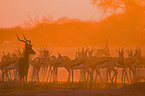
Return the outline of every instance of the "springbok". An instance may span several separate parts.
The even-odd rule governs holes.
[[[104,56],[106,58],[106,57],[110,57],[109,47],[108,47],[107,42],[105,48],[102,49],[98,49],[96,50],[95,56],[93,56],[93,51],[95,51],[95,49],[92,48],[92,50],[91,51],[88,51],[89,54],[89,58],[91,60],[92,63],[95,63],[97,59],[99,63],[99,59],[103,59]],[[103,81],[100,75],[100,68],[106,68],[107,66],[105,67],[105,66],[102,66],[103,64],[97,64],[97,67],[96,68],[92,68],[93,71],[94,72],[94,69],[96,71],[96,75],[95,75],[95,82],[96,82],[98,74],[100,78],[100,81]],[[92,66],[94,66],[94,64]],[[92,60],[91,59],[92,59]],[[105,62],[105,61],[104,62]],[[107,61],[106,61],[107,62]],[[107,63],[106,63],[107,64]]]
[[[50,57],[49,60],[49,68],[47,76],[47,78],[46,82],[48,82],[50,76],[50,83],[52,80],[52,76],[53,78],[53,82],[56,83],[57,83],[58,79],[57,74],[57,70],[55,66],[57,59],[54,55]],[[51,69],[52,67],[53,69],[54,70]]]
[[[124,67],[124,66],[120,64],[120,60],[121,62],[123,58],[124,61],[124,57],[122,57],[123,52],[122,55],[120,51],[119,53],[119,57],[118,58],[116,57],[112,57],[108,56],[102,57],[92,56],[94,57],[90,58],[90,60],[92,64],[92,69],[93,71],[96,70],[96,75],[97,77],[97,73],[99,76],[101,81],[103,81],[100,75],[100,68],[107,68],[106,75],[106,83],[108,80],[108,74],[112,83],[113,83],[114,78],[115,79],[115,83],[116,83],[118,72],[116,68],[115,67],[125,68]],[[113,77],[111,79],[111,71],[115,72],[114,73]],[[96,77],[95,78],[96,81]]]
[[[80,74],[80,81],[81,81],[85,82],[86,80],[86,73],[84,69],[81,69]],[[88,59],[92,58],[93,56],[93,52],[96,50],[92,47],[91,51],[88,47],[87,50],[88,54]],[[78,52],[78,57],[84,57],[83,56],[84,54],[83,53],[86,53],[84,52],[81,53],[81,52],[78,51],[77,54]],[[89,76],[88,78],[87,76],[87,82],[88,80]],[[86,55],[87,55],[87,53],[85,54]],[[80,59],[82,58],[77,58]],[[79,56],[79,55],[80,55],[81,56]]]
[[[86,55],[83,56],[85,57],[83,57],[79,60],[74,59],[76,60],[71,60],[70,58],[66,56],[62,56],[59,54],[58,53],[59,56],[57,60],[56,66],[54,67],[63,67],[67,70],[69,74],[68,79],[67,81],[70,82],[70,75],[72,77],[72,82],[73,84],[73,70],[79,69],[83,69],[89,74],[90,78],[90,84],[92,84],[92,74],[90,70],[90,64],[89,60],[88,60]],[[88,52],[86,50],[86,52],[84,54]],[[72,76],[70,74],[72,73]]]
[[[14,78],[14,80],[16,80],[18,69],[18,58],[11,58],[9,54],[9,52],[6,56],[4,53],[4,55],[1,59],[0,68],[2,71],[2,81],[4,81],[4,76],[6,73],[6,83],[8,79],[8,82],[10,80],[8,75],[8,71],[13,70],[15,69],[15,73],[16,71]],[[11,78],[11,75],[10,76]]]
[[[126,64],[124,64],[125,68],[129,68],[129,72],[131,83],[134,82],[134,81],[136,77],[136,73],[135,69],[136,63],[136,58],[137,57],[133,56],[133,52],[134,51],[130,50],[131,51],[127,50],[128,56],[125,60],[125,62],[124,63]],[[131,71],[133,74],[133,79],[132,81]]]
[[[72,61],[71,60],[68,56],[62,56],[58,53],[59,56],[58,57],[53,66],[53,72],[57,73],[58,69],[58,68],[63,67],[67,70],[69,74],[67,82],[68,81],[69,83],[70,79],[70,75],[71,69],[65,66]],[[57,74],[56,73],[56,75],[57,75]]]
[[[4,70],[6,71],[2,70],[4,65],[8,65],[3,63],[6,63],[7,59],[10,58],[7,53],[7,55],[5,55],[4,51],[3,53],[0,64],[0,68],[2,71],[2,80],[4,83],[4,76],[6,73],[6,83],[8,79],[9,82],[8,70]]]
[[[106,42],[105,48],[101,49],[97,49],[95,53],[95,56],[99,57],[110,56],[109,48],[107,43]]]
[[[27,79],[29,66],[29,55],[31,54],[35,54],[35,52],[32,48],[33,44],[32,46],[31,41],[26,39],[24,35],[23,36],[25,40],[21,40],[18,36],[18,33],[17,36],[18,40],[25,43],[24,56],[23,57],[19,59],[18,65],[18,69],[19,69],[21,84],[23,82],[24,84],[26,79],[26,83],[27,83]],[[24,79],[25,76],[25,80]]]
[[[44,74],[44,80],[45,78],[45,72],[46,74],[45,70],[48,69],[49,61],[50,56],[52,52],[48,52],[50,51],[44,49],[42,52],[42,50],[38,51],[40,52],[39,57],[37,57],[34,59],[33,70],[32,76],[32,80],[33,82],[33,77],[35,82],[36,73],[37,75],[37,80],[39,84],[39,73],[41,66],[42,68],[42,70]]]
[[[135,69],[134,68],[136,61],[134,57],[133,55],[132,57],[132,50],[131,52],[127,51],[128,53],[128,57],[126,58],[124,58],[124,53],[123,48],[121,52],[120,50],[121,49],[117,50],[116,51],[118,52],[119,56],[117,62],[117,63],[121,65],[123,69],[122,76],[122,82],[126,83],[125,82],[125,78],[127,78],[127,82],[129,82],[129,79],[128,78],[126,69],[128,68],[129,69],[130,79],[132,83],[131,73],[132,71],[133,75],[133,81],[135,77]]]
[[[144,75],[144,71],[145,59],[141,54],[141,49],[139,48],[135,49],[137,50],[133,50],[135,51],[134,55],[136,60],[136,66],[134,67],[136,67],[138,72],[136,73],[138,73],[136,79],[137,82],[139,79],[144,79],[145,81],[145,77],[143,75]],[[140,74],[140,68],[142,68],[142,76]],[[135,70],[136,70],[136,69],[135,68]]]
[[[94,73],[94,70],[96,70],[96,74],[98,74],[100,78],[101,81],[103,81],[103,80],[100,75],[100,68],[107,68],[106,75],[106,84],[108,80],[108,74],[112,83],[113,83],[114,78],[115,78],[115,82],[116,84],[117,75],[118,73],[116,69],[115,68],[116,65],[115,60],[116,62],[115,58],[111,57],[98,57],[94,56],[90,59],[91,63],[91,68]],[[113,77],[111,79],[111,71],[115,72],[114,73]]]

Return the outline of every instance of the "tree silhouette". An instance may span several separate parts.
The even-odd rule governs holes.
[[[116,13],[129,12],[130,10],[139,9],[145,10],[145,0],[92,0],[92,5],[93,5],[99,8],[103,9],[104,13],[111,13],[111,14],[115,13],[116,15]]]

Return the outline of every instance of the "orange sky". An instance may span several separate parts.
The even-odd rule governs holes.
[[[91,5],[91,0],[1,0],[0,3],[0,27],[11,27],[19,25],[23,25],[25,20],[29,17],[28,16],[29,12],[32,18],[36,17],[41,18],[44,16],[52,16],[54,19],[55,20],[57,19],[65,16],[69,18],[77,18],[81,20],[97,20],[97,21],[101,19],[102,18],[101,13],[101,11],[96,9],[96,8]]]

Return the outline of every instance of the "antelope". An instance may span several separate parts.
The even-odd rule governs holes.
[[[92,48],[92,51],[87,52],[89,53],[89,58],[92,64],[92,69],[93,73],[95,69],[96,73],[95,80],[95,83],[97,79],[97,75],[99,75],[100,79],[100,81],[103,81],[102,77],[100,75],[100,68],[107,68],[108,67],[107,71],[108,70],[109,72],[110,69],[108,65],[110,65],[108,63],[110,62],[106,59],[109,58],[110,58],[111,61],[109,50],[107,43],[105,47],[106,48],[100,49],[98,49],[95,54],[95,56],[93,56],[93,51],[94,51],[96,50]],[[113,69],[115,73],[116,75],[117,73],[116,69]],[[115,61],[113,59],[112,59],[112,61]],[[107,78],[108,80],[108,75]],[[104,65],[103,63],[104,61]],[[113,63],[115,62],[113,62],[111,62]]]
[[[47,78],[46,82],[48,82],[50,76],[50,83],[52,79],[52,75],[53,77],[53,81],[54,83],[58,81],[57,72],[57,68],[55,66],[57,59],[54,55],[50,57],[49,60],[49,68],[47,76]],[[53,70],[51,69],[53,66]]]
[[[80,74],[80,82],[82,78],[82,82],[83,80],[85,83],[86,79],[85,73],[86,75],[86,73],[84,69],[81,69]],[[88,59],[92,58],[93,56],[93,52],[96,50],[92,47],[91,51],[88,47],[87,49],[88,55]],[[78,50],[78,56],[79,54],[80,53],[80,55],[84,55],[79,52]],[[88,78],[87,76],[87,82],[88,80],[89,76]],[[86,53],[86,55],[87,55],[87,54]],[[79,58],[78,57],[78,59],[79,59]]]
[[[70,79],[70,75],[71,69],[65,66],[72,61],[71,60],[68,56],[62,56],[58,53],[59,56],[58,57],[53,66],[53,72],[57,73],[58,69],[58,68],[63,67],[67,70],[69,74],[67,82],[68,81],[69,83]]]
[[[98,57],[94,56],[90,59],[91,63],[91,67],[92,71],[96,70],[96,76],[98,74],[100,78],[101,81],[103,81],[103,80],[100,75],[100,68],[107,68],[106,75],[106,84],[108,80],[108,74],[112,83],[113,83],[113,79],[115,78],[115,82],[116,84],[117,75],[118,73],[116,69],[115,68],[115,58],[111,57]],[[114,73],[113,77],[111,79],[111,75],[110,74],[112,70]]]
[[[126,69],[129,68],[129,72],[131,81],[132,82],[131,74],[131,70],[133,74],[133,78],[135,78],[135,72],[134,68],[136,61],[134,57],[132,55],[132,50],[129,54],[129,51],[127,51],[128,53],[128,57],[126,58],[124,58],[124,53],[123,48],[120,52],[120,48],[119,50],[115,50],[119,53],[119,56],[117,62],[117,63],[121,65],[123,69],[122,76],[122,82],[126,83],[125,82],[125,78],[127,78],[127,82],[129,82]],[[125,75],[125,76],[124,77],[124,75]]]
[[[143,77],[144,73],[143,75],[145,61],[145,57],[144,59],[141,55],[141,49],[139,48],[135,49],[137,50],[133,50],[135,51],[134,55],[136,60],[136,64],[135,68],[138,68],[137,71],[138,69],[138,72],[136,80],[143,78],[145,81],[145,78]],[[140,68],[142,68],[142,75],[141,77],[139,73],[140,73],[139,67]],[[135,70],[136,70],[137,69],[135,69]]]
[[[136,77],[135,78],[136,70],[135,72],[136,59],[134,55],[133,57],[133,51],[131,49],[129,53],[129,50],[127,50],[128,56],[125,60],[124,64],[125,62],[124,66],[127,68],[129,68],[129,72],[131,83],[134,82],[134,81]],[[131,71],[133,74],[133,79],[132,81]]]
[[[95,53],[95,56],[99,57],[110,56],[108,45],[106,42],[105,48],[101,49],[97,49]]]
[[[4,83],[4,76],[6,72],[6,83],[8,78],[8,82],[10,80],[8,74],[9,69],[10,70],[14,70],[15,68],[16,71],[14,79],[16,80],[16,78],[18,70],[18,58],[11,58],[8,52],[7,56],[4,54],[1,60],[0,68],[2,71],[2,80]],[[11,78],[11,73],[10,76]]]
[[[119,59],[123,60],[121,59],[122,57],[120,56],[122,56],[120,53],[118,58],[116,57],[110,57],[109,55],[107,56],[102,57],[94,56],[91,57],[90,60],[92,64],[92,71],[96,70],[96,77],[98,73],[99,76],[101,81],[103,81],[102,77],[100,75],[100,68],[107,68],[106,73],[106,84],[108,80],[108,76],[109,76],[112,83],[114,83],[113,80],[115,80],[115,84],[116,83],[118,72],[116,68],[114,67],[119,67],[124,68],[124,66],[117,62],[121,60]],[[113,77],[111,77],[111,71],[115,72],[114,73]],[[97,76],[96,78],[95,76],[95,82],[96,80]],[[109,49],[108,50],[110,49],[107,47],[105,47]],[[101,56],[103,56],[102,54]]]
[[[17,38],[20,42],[24,42],[25,43],[24,56],[23,57],[19,59],[18,66],[20,77],[21,83],[24,83],[24,85],[26,81],[27,84],[27,80],[29,65],[29,55],[31,54],[35,54],[35,52],[32,48],[33,44],[32,46],[31,41],[26,39],[24,35],[23,36],[25,40],[21,40],[18,36],[18,35],[17,33]],[[25,76],[25,80],[24,79]]]
[[[42,52],[40,49],[39,53],[40,51],[39,57],[36,57],[34,60],[33,68],[32,79],[33,82],[33,77],[35,82],[35,76],[37,73],[37,80],[39,84],[39,73],[41,66],[43,68],[44,72],[44,80],[45,78],[45,72],[46,74],[45,69],[49,68],[48,67],[49,63],[49,57],[52,52],[46,51],[45,48]]]
[[[90,64],[88,59],[87,58],[87,49],[85,53],[84,51],[84,54],[81,59],[77,60],[78,59],[72,60],[68,57],[66,56],[62,56],[59,54],[58,53],[59,56],[57,60],[56,67],[65,67],[65,68],[68,72],[69,73],[68,80],[66,81],[70,82],[70,73],[72,77],[72,84],[73,82],[73,70],[79,69],[83,69],[89,74],[90,78],[90,85],[92,82],[92,75],[90,69]],[[72,71],[72,75],[71,73]]]

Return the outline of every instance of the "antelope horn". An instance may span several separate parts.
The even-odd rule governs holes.
[[[122,50],[123,53],[124,49],[124,47]]]
[[[17,52],[17,49],[14,50]]]
[[[29,42],[30,45],[31,43],[31,41],[26,39],[24,35],[23,34],[23,38],[28,42]]]
[[[117,49],[115,50],[119,53],[120,53]]]
[[[133,49],[129,50],[132,51],[132,50]]]
[[[126,51],[129,55],[129,51],[127,50]]]
[[[119,51],[120,53],[120,49],[119,47]]]
[[[128,53],[129,53],[129,49],[125,51],[127,52]]]
[[[91,52],[92,50],[92,52],[95,51],[95,48],[92,48]]]
[[[53,51],[52,51],[48,54],[51,55]]]
[[[27,44],[28,44],[26,41],[22,40],[18,37],[18,33],[17,36],[18,40]]]
[[[5,55],[4,50],[3,52],[4,57]]]
[[[82,51],[84,51],[84,47],[83,46]]]
[[[137,50],[133,49],[136,53],[138,50],[136,49]]]
[[[89,48],[87,48],[85,52],[88,52],[89,50]]]
[[[8,52],[7,55],[8,56],[11,54]]]
[[[94,46],[91,48],[94,49]]]
[[[61,57],[62,57],[59,53],[57,54]]]
[[[80,52],[80,49],[78,47],[78,52]]]
[[[87,47],[86,51],[87,50],[88,51],[92,51]]]
[[[38,50],[37,48],[36,50],[40,52],[39,48]]]
[[[59,52],[58,55],[60,55]]]

